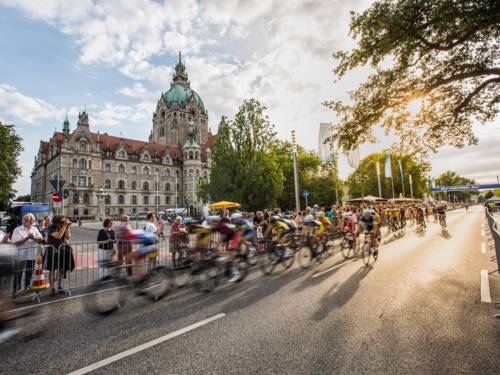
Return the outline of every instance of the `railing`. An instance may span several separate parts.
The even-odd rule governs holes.
[[[497,265],[498,266],[497,270],[500,274],[500,232],[498,226],[498,224],[495,218],[491,213],[496,211],[493,209],[486,208],[485,211],[488,223],[489,228],[494,242],[496,255]]]

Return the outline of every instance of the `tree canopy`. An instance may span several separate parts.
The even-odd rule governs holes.
[[[435,180],[435,186],[448,186],[471,185],[475,185],[476,183],[474,179],[471,179],[458,175],[458,173],[454,171],[449,170],[440,174]],[[452,194],[457,200],[462,201],[466,201],[470,200],[471,195],[477,195],[480,193],[476,190],[472,191],[464,191],[452,192],[445,194],[446,198],[451,199],[449,194]]]
[[[403,185],[404,183],[405,196],[410,198],[411,194],[409,180],[409,174],[412,178],[413,198],[423,198],[427,191],[427,175],[430,170],[430,165],[427,161],[419,159],[413,155],[405,155],[391,154],[391,165],[394,182],[395,197],[399,197],[403,192]],[[392,186],[390,178],[384,177],[384,165],[386,153],[381,153],[373,153],[362,159],[358,168],[350,174],[346,182],[349,189],[349,193],[352,198],[357,198],[363,195],[368,195],[379,196],[378,189],[378,183],[375,164],[378,160],[381,171],[382,198],[392,198]],[[401,179],[397,163],[397,160],[401,160],[404,176],[403,182]],[[361,177],[363,180],[363,193],[361,190]]]
[[[268,207],[275,207],[282,191],[284,178],[273,150],[277,142],[276,133],[265,112],[266,108],[256,100],[252,99],[244,102],[233,120],[222,118],[212,150],[212,165],[210,183],[206,183],[199,186],[199,193],[205,200],[209,199],[213,201],[224,200],[236,201],[242,205],[245,209],[252,210]]]
[[[0,122],[0,204],[0,209],[6,209],[10,199],[14,198],[15,192],[13,189],[13,185],[16,181],[17,177],[21,175],[21,170],[18,164],[18,157],[23,149],[21,144],[22,140],[15,131],[13,125],[7,125]]]
[[[387,132],[394,131],[407,149],[422,151],[435,151],[446,143],[457,147],[478,143],[471,127],[474,119],[484,123],[492,121],[498,113],[500,73],[500,2],[496,0],[378,0],[367,10],[361,14],[352,14],[350,32],[358,44],[352,51],[336,51],[333,56],[340,61],[333,71],[340,78],[355,68],[368,65],[375,70],[357,89],[350,93],[351,102],[333,101],[324,103],[336,112],[340,120],[336,127],[336,139],[344,149],[349,150],[358,144],[373,140],[372,128],[376,125],[382,126]]]

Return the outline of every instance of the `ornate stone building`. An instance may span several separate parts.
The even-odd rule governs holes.
[[[50,202],[54,188],[49,181],[64,181],[64,187],[70,194],[64,201],[64,214],[73,217],[102,217],[106,215],[134,214],[141,212],[164,212],[168,209],[186,207],[193,215],[201,209],[202,203],[196,196],[196,187],[200,180],[209,178],[211,160],[210,149],[213,138],[208,131],[208,114],[200,97],[191,87],[180,53],[170,89],[161,95],[154,113],[152,131],[147,142],[92,132],[89,123],[89,116],[85,111],[79,114],[76,129],[71,132],[68,120],[64,120],[62,132],[55,132],[49,141],[41,141],[31,177],[31,191],[33,202]]]

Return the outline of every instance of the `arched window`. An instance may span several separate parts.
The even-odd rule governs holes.
[[[119,180],[118,183],[118,189],[125,189],[125,181],[121,180]]]
[[[170,205],[170,196],[166,196],[166,204],[169,205]]]
[[[108,178],[106,181],[105,179],[105,187],[106,189],[110,189],[111,187],[111,182]]]
[[[135,190],[137,189],[137,183],[136,181],[132,181],[131,186],[132,189]]]
[[[145,161],[149,161],[150,159],[149,154],[145,153],[143,159]]]
[[[143,183],[143,190],[148,191],[149,189],[149,183],[150,182],[146,181],[144,182]]]
[[[88,169],[92,169],[92,161],[88,161]]]
[[[105,198],[105,203],[106,205],[110,205],[111,203],[111,197],[110,195],[106,195]]]
[[[90,198],[88,193],[85,193],[83,196],[83,204],[88,204],[86,205],[90,204]]]
[[[189,169],[189,177],[193,177],[194,174],[192,169]]]
[[[192,160],[193,158],[193,153],[191,150],[189,153],[189,159]]]
[[[144,175],[149,175],[149,168],[148,167],[144,167],[143,172]]]
[[[87,150],[87,143],[84,141],[80,141],[79,146],[79,151],[84,152],[88,151]]]
[[[77,159],[73,159],[72,163],[72,167],[74,168],[78,168],[78,161]]]
[[[165,175],[166,177],[170,177],[170,170],[168,167],[165,171]]]
[[[131,204],[133,205],[137,205],[137,198],[134,194],[134,196],[132,196],[131,200]]]
[[[199,154],[197,150],[195,153],[195,159],[198,159],[199,158]]]
[[[196,177],[199,177],[200,175],[200,173],[198,169],[196,169],[196,174],[195,172]]]
[[[121,150],[118,155],[119,155],[119,158],[125,158],[125,152],[122,150]]]
[[[78,194],[74,194],[73,197],[73,204],[79,204],[80,202],[79,196]]]
[[[121,205],[125,204],[125,200],[123,195],[119,195],[118,198],[118,204],[123,204]]]
[[[155,191],[159,190],[159,183],[157,182],[155,182]]]
[[[170,183],[166,183],[165,188],[166,191],[170,191],[171,187]]]
[[[144,196],[143,201],[144,205],[148,205],[149,203],[149,198],[148,196]]]
[[[138,167],[134,166],[132,168],[132,173],[137,174],[137,168]]]
[[[176,177],[179,178],[179,170],[176,170]]]
[[[161,137],[165,136],[165,129],[166,128],[162,127],[160,129],[160,135]]]
[[[119,173],[125,173],[125,168],[123,164],[120,164],[118,168]]]
[[[86,161],[84,159],[80,159],[79,162],[79,168],[82,169],[86,169]]]
[[[159,196],[155,196],[155,204],[158,204],[159,206],[160,202],[160,197]]]
[[[105,165],[105,172],[110,172],[112,171],[111,166],[111,164],[107,163]]]
[[[203,178],[206,179],[207,179],[207,171],[204,171],[203,174]]]

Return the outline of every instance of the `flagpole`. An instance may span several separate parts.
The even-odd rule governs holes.
[[[395,198],[394,183],[392,175],[391,177],[392,193],[393,199]],[[392,171],[392,167],[391,165],[391,169]]]
[[[330,124],[332,133],[331,144],[331,149],[334,168],[335,189],[336,195],[336,205],[337,207],[339,202],[338,189],[338,180],[337,176],[338,174],[338,170],[337,161],[335,156],[334,141],[333,127],[331,123]]]
[[[412,176],[410,173],[409,177],[409,181],[410,189],[411,199],[413,199],[413,195],[412,182]]]
[[[377,176],[378,184],[379,197],[382,198],[381,178],[380,173],[380,166],[378,161],[376,161],[376,172]]]

